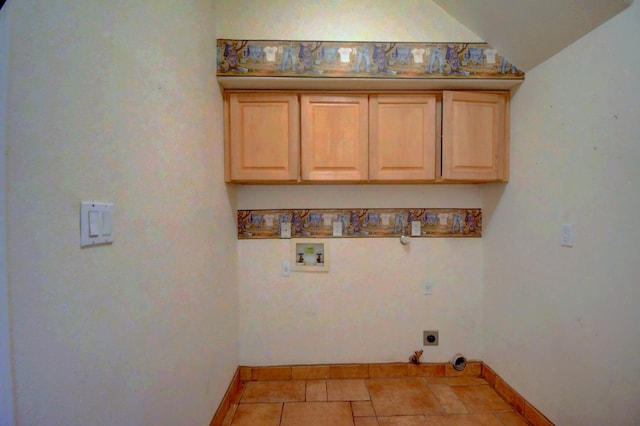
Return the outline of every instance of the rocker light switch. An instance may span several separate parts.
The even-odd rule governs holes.
[[[88,213],[89,219],[88,217],[89,223],[89,237],[95,237],[99,236],[99,212],[96,210],[89,210]]]

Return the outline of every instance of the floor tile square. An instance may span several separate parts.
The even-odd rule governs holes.
[[[359,418],[354,418],[355,426],[379,426],[378,420],[374,417],[357,417]]]
[[[329,401],[348,401],[369,400],[370,398],[364,379],[344,379],[340,380],[327,380],[327,396]]]
[[[366,382],[370,393],[374,408],[378,416],[414,415],[433,414],[439,414],[443,412],[442,408],[435,396],[429,389],[425,381],[421,378],[404,378],[402,379],[370,379]]]
[[[376,415],[372,405],[371,401],[354,401],[351,402],[353,414],[354,417],[371,417]]]
[[[285,403],[283,408],[281,426],[354,426],[350,403],[346,402],[298,402],[294,403]]]
[[[305,381],[258,381],[256,382],[248,382],[246,386],[240,402],[245,403],[272,402],[280,402],[305,401]]]
[[[431,426],[503,426],[499,420],[490,413],[482,413],[478,414],[464,414],[456,415],[434,416],[426,416],[426,425]]]
[[[424,416],[395,416],[393,417],[378,417],[378,421],[380,426],[426,426],[427,424]]]
[[[430,386],[429,388],[434,394],[442,407],[444,412],[448,414],[457,414],[468,413],[467,409],[457,396],[449,386],[444,386],[440,385],[438,386]]]
[[[282,408],[282,403],[261,403],[257,404],[239,404],[232,419],[231,426],[278,426],[280,423]]]
[[[515,412],[503,412],[501,413],[493,413],[496,418],[501,421],[504,426],[529,426],[522,416]]]
[[[326,380],[310,380],[306,382],[306,402],[312,402],[327,401],[327,395]]]
[[[502,411],[512,411],[512,407],[499,396],[496,391],[487,385],[473,385],[471,386],[456,386],[450,387],[453,391],[466,407],[469,412],[476,413]]]

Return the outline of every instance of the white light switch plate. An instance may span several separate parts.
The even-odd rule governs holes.
[[[85,247],[112,243],[114,241],[113,228],[113,218],[114,204],[110,203],[92,202],[81,202],[80,211],[80,246]]]
[[[342,222],[333,222],[333,235],[334,237],[338,237],[342,236]]]
[[[411,224],[411,236],[421,236],[421,222],[419,221],[412,221]]]
[[[284,222],[282,223],[281,224],[281,232],[280,237],[283,238],[291,238],[291,222]]]

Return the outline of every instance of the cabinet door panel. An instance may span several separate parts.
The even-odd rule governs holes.
[[[508,93],[458,92],[450,92],[444,91],[443,101],[442,180],[485,181],[499,181],[508,180]]]
[[[436,95],[415,96],[411,95],[372,95],[370,99],[370,165],[369,170],[370,180],[391,181],[426,181],[435,179],[437,127],[436,122]]]
[[[301,95],[301,172],[302,180],[311,181],[355,181],[366,180],[368,176],[368,97],[364,95],[341,96],[335,95]]]
[[[230,177],[232,181],[269,181],[296,180],[298,176],[299,152],[299,110],[297,94],[267,94],[231,93],[229,99]]]

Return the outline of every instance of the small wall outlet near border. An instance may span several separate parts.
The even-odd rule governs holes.
[[[426,346],[438,346],[439,342],[439,334],[437,330],[427,330],[423,331],[423,345]]]
[[[281,263],[281,276],[285,277],[290,276],[291,272],[291,261],[288,259],[283,259]]]
[[[289,239],[291,238],[291,222],[284,222],[282,223],[281,224],[281,231],[280,238]]]
[[[561,240],[560,242],[561,246],[566,247],[573,247],[574,242],[573,241],[573,225],[571,224],[561,224]]]

